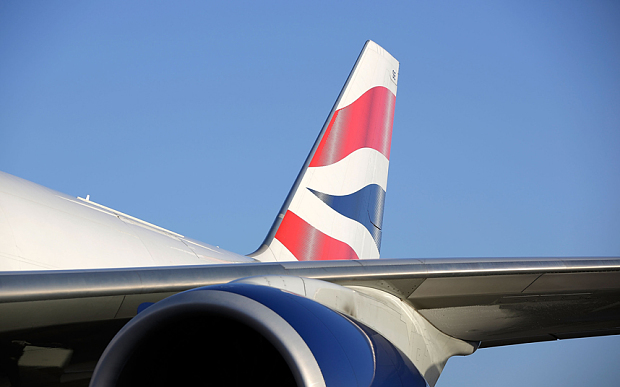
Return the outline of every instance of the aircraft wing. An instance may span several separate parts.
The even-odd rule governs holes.
[[[247,277],[274,276],[290,276],[317,279],[350,287],[360,286],[382,290],[409,303],[432,324],[442,332],[452,337],[471,342],[479,342],[482,347],[620,333],[620,258],[580,258],[401,259],[390,259],[355,261],[326,261],[227,264],[219,265],[71,271],[13,272],[0,274],[0,316],[0,332],[5,333],[24,329],[39,330],[65,324],[122,321],[135,316],[140,304],[154,302],[176,293],[205,286],[225,283]]]

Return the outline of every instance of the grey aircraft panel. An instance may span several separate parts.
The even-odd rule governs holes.
[[[0,273],[0,315],[21,314],[28,317],[27,325],[22,319],[1,319],[0,334],[5,336],[24,329],[47,328],[68,323],[95,323],[129,318],[136,314],[137,308],[142,302],[154,302],[174,293],[202,286],[229,282],[240,278],[268,275],[299,276],[324,280],[348,286],[365,286],[383,290],[411,303],[434,325],[448,335],[470,341],[480,341],[483,347],[546,340],[620,333],[620,257],[608,258],[582,258],[544,259],[534,258],[492,259],[408,259],[356,261],[329,261],[270,263],[247,263],[195,266],[67,271],[15,272]]]

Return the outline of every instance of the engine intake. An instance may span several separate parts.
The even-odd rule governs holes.
[[[229,385],[242,385],[257,384],[289,386],[425,386],[426,383],[412,363],[395,347],[383,337],[364,325],[307,298],[271,287],[241,283],[233,283],[195,289],[172,296],[142,311],[117,334],[101,357],[91,380],[91,387],[143,385],[159,386],[204,384],[210,382]]]

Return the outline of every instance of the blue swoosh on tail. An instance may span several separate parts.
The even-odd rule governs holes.
[[[348,195],[339,196],[326,194],[309,188],[309,190],[331,208],[342,215],[358,222],[368,229],[380,251],[382,221],[385,195],[385,191],[377,184],[371,184],[356,192]]]

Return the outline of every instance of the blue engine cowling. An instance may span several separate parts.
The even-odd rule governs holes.
[[[210,384],[245,385],[336,386],[427,386],[426,382],[408,358],[381,335],[364,325],[307,298],[271,287],[240,283],[232,283],[200,288],[174,295],[142,311],[123,328],[110,343],[100,359],[91,380],[91,387],[143,385],[158,386]]]

